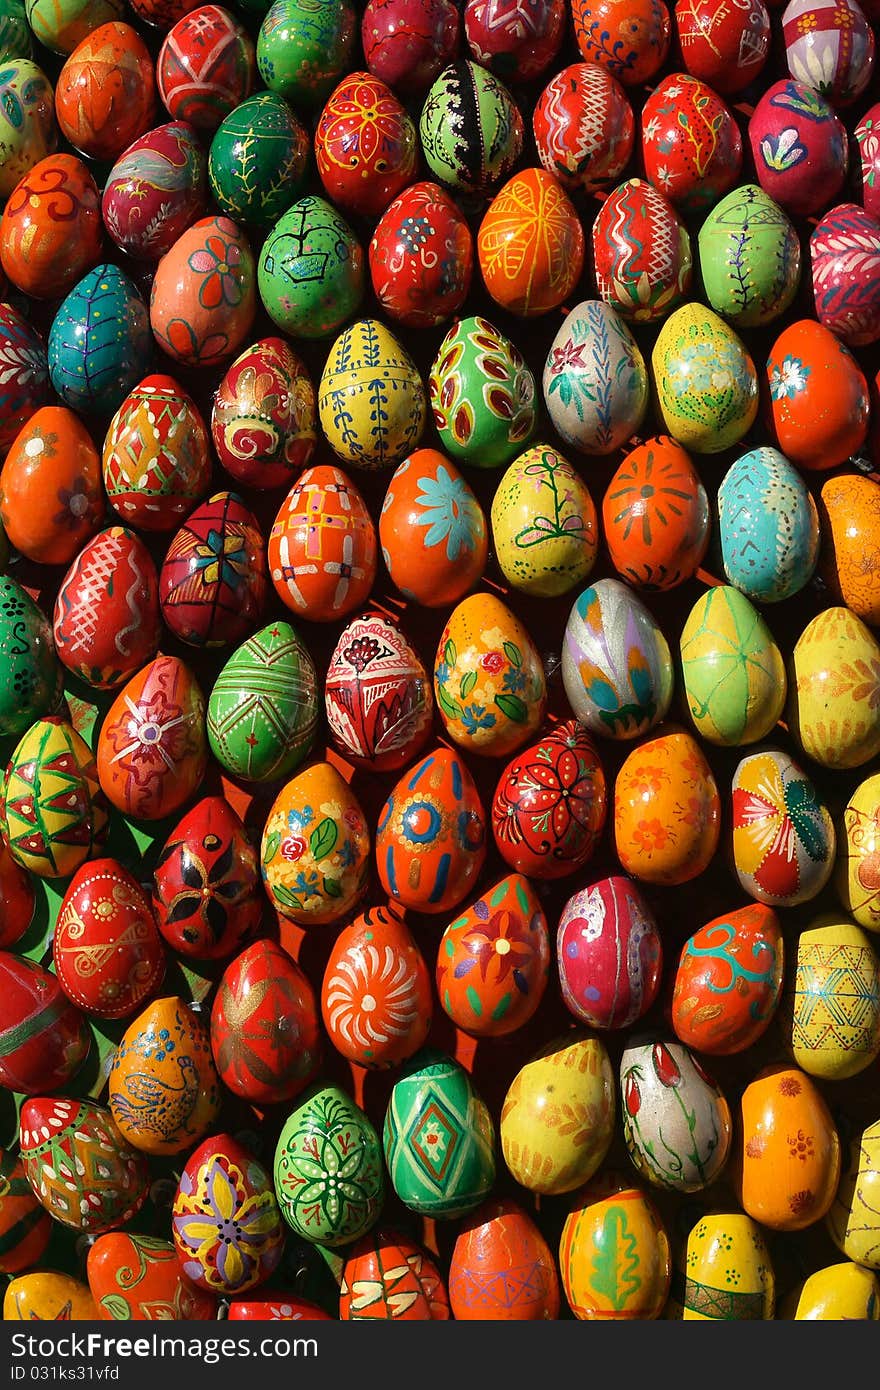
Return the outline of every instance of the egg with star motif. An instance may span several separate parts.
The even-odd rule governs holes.
[[[694,576],[707,551],[710,535],[710,510],[707,494],[698,472],[686,451],[667,435],[650,438],[627,454],[608,485],[602,504],[602,518],[608,552],[616,571],[628,583],[647,590],[670,590]]]
[[[834,866],[836,838],[831,816],[812,781],[785,751],[766,748],[741,760],[733,775],[731,811],[733,868],[743,888],[752,897],[771,906],[793,906],[817,897],[827,882]]]
[[[85,740],[65,718],[53,715],[36,720],[16,746],[7,765],[2,814],[3,837],[16,864],[39,877],[51,879],[70,876],[105,843],[108,829],[108,802],[100,783],[97,762]]]
[[[237,494],[229,491],[216,493],[192,512],[171,540],[159,576],[159,596],[163,621],[170,631],[189,646],[209,647],[239,642],[256,624],[262,615],[267,589],[265,544],[256,519]]]
[[[104,440],[102,464],[104,485],[109,503],[125,523],[146,531],[168,531],[175,527],[207,492],[212,474],[208,436],[202,416],[191,395],[174,379],[165,375],[149,375],[130,391],[111,421]]]

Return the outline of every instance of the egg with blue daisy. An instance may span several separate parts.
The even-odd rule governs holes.
[[[476,496],[455,465],[441,451],[425,448],[410,454],[395,470],[384,499],[379,522],[379,537],[384,563],[394,584],[406,598],[426,607],[444,607],[455,603],[477,584],[486,566],[488,545],[486,518]]]

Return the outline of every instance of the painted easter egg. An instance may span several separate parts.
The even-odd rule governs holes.
[[[166,531],[174,528],[206,493],[212,479],[208,436],[201,414],[191,396],[173,378],[163,375],[152,375],[141,380],[120,405],[109,426],[103,448],[103,482],[109,502],[124,521],[146,531]]]
[[[175,1154],[190,1150],[212,1127],[220,1110],[220,1087],[212,1058],[207,1025],[178,995],[155,1000],[131,1023],[115,1050],[108,1082],[108,1098],[114,1120],[128,1144],[150,1155]]]
[[[434,327],[461,310],[470,288],[473,268],[473,241],[469,226],[454,200],[435,182],[418,182],[401,192],[388,207],[376,225],[369,246],[369,267],[374,293],[381,308],[388,317],[410,327]]]
[[[696,740],[686,732],[670,732],[641,743],[629,755],[618,773],[614,796],[614,836],[618,857],[625,872],[640,880],[656,884],[679,885],[699,876],[714,858],[720,837],[720,801],[714,776]]]
[[[830,1111],[812,1079],[797,1067],[774,1065],[763,1069],[744,1091],[741,1102],[741,1122],[737,1129],[737,1150],[732,1167],[737,1194],[745,1212],[762,1225],[778,1231],[799,1231],[819,1221],[829,1211],[837,1189],[841,1166],[840,1142]]]
[[[37,409],[12,443],[0,475],[0,522],[10,543],[27,559],[42,565],[68,565],[99,526],[103,511],[100,461],[90,435],[80,418],[68,407],[52,405]]]
[[[741,1052],[755,1043],[767,1029],[779,1003],[783,972],[783,940],[779,920],[774,910],[760,903],[753,903],[717,917],[689,937],[682,948],[675,977],[670,1019],[678,1039],[687,1047],[716,1057]]]
[[[519,158],[523,146],[524,128],[522,115],[504,84],[484,67],[467,59],[450,63],[431,85],[420,115],[419,134],[425,161],[432,175],[456,193],[474,196],[485,195],[509,173]]]
[[[95,1303],[87,1285],[69,1275],[52,1272],[37,1272],[20,1276],[8,1282],[3,1301],[3,1317],[5,1321],[33,1321],[62,1322],[86,1320],[93,1321],[99,1316]]]
[[[734,869],[744,890],[759,901],[774,906],[792,906],[814,898],[826,884],[833,870],[836,838],[832,820],[813,783],[787,754],[778,750],[764,750],[741,760],[732,781],[732,841]]]
[[[397,1196],[410,1210],[433,1218],[450,1219],[469,1213],[489,1194],[495,1180],[494,1129],[491,1115],[464,1068],[449,1056],[426,1048],[402,1067],[391,1091],[383,1128],[384,1155],[391,1183]]]
[[[315,995],[306,975],[281,947],[269,939],[252,943],[228,965],[222,977],[212,1007],[210,1023],[211,1046],[219,1076],[228,1089],[250,1103],[258,1106],[283,1102],[299,1094],[315,1077],[323,1057]]]
[[[790,0],[783,13],[782,26],[787,66],[791,77],[818,90],[832,105],[841,107],[850,105],[863,93],[871,77],[875,52],[874,35],[862,8],[853,0]]]
[[[235,492],[219,492],[194,510],[171,540],[159,575],[159,595],[163,621],[173,634],[188,645],[197,647],[225,645],[239,641],[260,621],[267,590],[264,541],[256,519]]]
[[[112,161],[149,128],[155,112],[155,88],[152,58],[142,38],[130,24],[110,22],[93,29],[77,46],[67,59],[58,77],[55,94],[56,115],[62,133],[75,149],[96,160]]]
[[[657,996],[661,980],[663,955],[660,934],[655,920],[637,885],[620,875],[600,880],[570,896],[563,909],[556,934],[556,958],[563,1001],[576,1020],[591,1027],[606,1030],[629,1027],[651,1008]]]
[[[539,76],[555,58],[563,40],[566,22],[566,7],[563,0],[529,0],[511,9],[506,0],[467,0],[463,12],[465,39],[471,52],[480,63],[503,77],[515,77],[522,81],[529,81]]]
[[[46,348],[38,334],[13,306],[7,303],[0,303],[0,459],[4,458],[13,441],[34,412],[48,402],[50,388]]]
[[[585,1188],[575,1199],[564,1224],[559,1247],[559,1264],[565,1297],[577,1320],[649,1320],[658,1318],[667,1300],[671,1278],[670,1245],[663,1221],[652,1201],[641,1190],[615,1174],[607,1174]]]
[[[570,192],[581,190],[592,192],[618,180],[630,158],[634,141],[634,119],[629,99],[617,79],[597,63],[591,61],[567,66],[553,76],[539,97],[533,116],[535,142],[541,164]]]
[[[692,302],[676,310],[663,324],[652,354],[659,410],[667,431],[686,448],[702,454],[715,454],[738,443],[755,422],[758,404],[758,383],[754,364],[744,344],[723,319],[706,307]]]
[[[301,1098],[283,1126],[274,1155],[274,1179],[276,1195],[283,1217],[301,1240],[332,1247],[348,1244],[367,1232],[380,1216],[385,1196],[385,1180],[379,1136],[367,1116],[339,1086],[316,1083]]]
[[[0,223],[0,264],[8,279],[20,290],[36,299],[54,299],[66,293],[100,259],[102,231],[99,196],[96,183],[83,161],[75,156],[63,153],[46,156],[27,171],[9,194]]]
[[[827,328],[813,320],[799,320],[785,328],[771,348],[766,369],[772,412],[772,424],[780,450],[797,468],[828,471],[860,451],[868,432],[869,400],[865,376],[846,346]]]
[[[87,1100],[39,1097],[25,1101],[20,1112],[19,1145],[21,1159],[32,1190],[52,1218],[64,1226],[93,1236],[127,1222],[140,1209],[147,1196],[149,1176],[146,1158],[129,1144],[107,1108]]]
[[[697,471],[685,450],[667,435],[655,436],[628,452],[609,483],[602,504],[603,529],[609,556],[618,573],[629,583],[647,590],[668,590],[692,578],[704,558],[709,543],[710,513],[708,498]]]
[[[36,903],[36,897],[33,879],[13,858],[7,846],[3,843],[0,847],[0,947],[6,949],[16,944],[27,932],[33,919]]]
[[[268,315],[281,330],[293,337],[322,338],[337,331],[357,310],[363,298],[365,277],[363,249],[349,225],[325,198],[308,196],[298,201],[284,213],[266,239],[260,253],[257,272],[260,297]]]
[[[822,532],[822,576],[832,593],[862,620],[873,626],[880,626],[880,556],[877,552],[877,537],[880,533],[880,486],[869,478],[851,474],[831,478],[823,484],[819,507]]]
[[[370,835],[360,804],[336,768],[327,762],[317,762],[295,776],[279,792],[268,815],[262,836],[261,869],[269,899],[281,916],[302,926],[334,923],[354,910],[366,887],[369,865]]]
[[[603,766],[591,738],[575,719],[552,726],[540,740],[514,756],[497,782],[491,810],[492,830],[499,853],[512,868],[533,878],[550,879],[566,877],[580,869],[592,858],[606,821],[606,787]]]
[[[389,1068],[409,1058],[422,1046],[430,1028],[433,1006],[430,975],[420,950],[402,919],[394,911],[379,907],[366,910],[340,932],[331,950],[323,978],[321,1006],[325,1027],[337,1051],[349,1061],[371,1069]]]
[[[536,381],[518,348],[483,317],[462,318],[449,329],[432,364],[428,391],[434,420],[444,451],[474,467],[493,468],[508,464],[530,443],[537,425]]]
[[[0,979],[2,983],[2,1009],[0,1013],[0,1083],[10,1090],[32,1095],[55,1090],[67,1084],[80,1068],[91,1047],[91,1035],[82,1014],[69,999],[55,976],[35,962],[1,951],[0,956]]]
[[[731,1112],[723,1093],[687,1048],[676,1042],[642,1041],[633,1039],[623,1052],[620,1065],[620,1080],[624,1139],[633,1164],[644,1179],[656,1187],[682,1193],[700,1191],[711,1185],[720,1175],[728,1161],[731,1139]]]
[[[12,577],[0,574],[0,736],[23,736],[35,721],[56,708],[62,693],[62,673],[55,655],[52,629],[45,615],[25,589]]]
[[[627,586],[614,579],[601,579],[581,593],[573,605],[566,624],[562,652],[563,683],[571,709],[579,721],[593,734],[618,739],[633,739],[663,720],[671,703],[674,681],[671,655],[667,643],[649,610]]]
[[[599,296],[625,319],[640,322],[658,322],[683,301],[691,286],[693,266],[690,236],[672,203],[659,190],[645,180],[634,178],[623,183],[609,194],[597,212],[592,229],[593,261]]]
[[[451,613],[438,642],[434,673],[434,694],[447,735],[470,752],[496,757],[507,756],[524,745],[542,724],[546,705],[546,681],[541,658],[527,630],[499,598],[481,592],[462,600]]]
[[[103,263],[91,270],[69,293],[56,312],[48,338],[48,365],[53,388],[65,403],[81,413],[110,417],[139,379],[152,354],[152,342],[146,305],[133,282],[114,265]]]
[[[700,267],[706,298],[714,310],[739,328],[761,326],[776,320],[790,307],[799,286],[801,267],[800,243],[795,229],[785,211],[757,184],[744,184],[735,189],[713,207],[700,229],[699,238]]]
[[[361,71],[347,75],[328,97],[315,127],[314,148],[317,170],[328,198],[342,210],[376,220],[414,178],[418,164],[418,141],[415,127],[406,109],[386,84],[370,73]]]
[[[813,575],[819,555],[819,524],[816,506],[801,477],[785,456],[772,446],[761,446],[742,455],[725,474],[717,494],[719,537],[725,574],[731,584],[757,603],[781,602],[803,589]]]
[[[880,749],[880,645],[865,624],[845,607],[830,607],[811,619],[794,646],[789,672],[789,726],[805,754],[828,768],[857,768],[871,760]]]
[[[683,1320],[741,1321],[773,1319],[775,1305],[775,1281],[769,1253],[760,1227],[742,1212],[704,1215],[689,1233],[684,1254]]]
[[[560,1303],[559,1279],[553,1255],[536,1223],[519,1204],[507,1198],[489,1200],[462,1222],[453,1248],[449,1269],[449,1300],[456,1321],[529,1321],[558,1319]]]
[[[848,147],[845,127],[826,100],[816,90],[812,84],[783,78],[769,86],[757,102],[749,122],[748,132],[758,182],[768,195],[789,213],[804,216],[816,215],[839,195],[847,173]]]
[[[376,832],[376,856],[379,878],[384,891],[404,908],[423,913],[436,914],[452,911],[465,897],[480,874],[486,851],[485,816],[473,778],[458,754],[439,746],[401,777],[389,795],[380,814]]]
[[[176,657],[160,655],[127,682],[104,718],[98,741],[97,758],[101,788],[115,807],[126,815],[147,820],[158,820],[180,809],[202,783],[207,761],[204,700],[200,687],[188,667]]]
[[[364,499],[346,473],[337,468],[324,465],[305,469],[278,511],[268,539],[268,563],[271,580],[280,599],[294,614],[315,622],[329,622],[343,618],[365,604],[373,585],[377,567],[377,542],[375,529]]]
[[[58,716],[46,716],[34,722],[14,750],[7,766],[2,814],[3,837],[16,864],[42,878],[59,878],[71,875],[102,846],[107,836],[108,812],[106,797],[99,783],[96,761],[88,745],[70,723]]]
[[[425,390],[416,365],[396,336],[377,319],[361,319],[338,335],[324,366],[318,389],[318,412],[323,433],[332,450],[346,465],[372,470],[397,464],[417,447],[424,431],[427,413]]]
[[[64,667],[92,687],[110,690],[130,677],[157,653],[160,630],[157,572],[153,560],[143,541],[127,528],[114,525],[89,541],[72,563],[59,588],[54,610],[53,631],[55,650]]]
[[[158,265],[151,290],[150,317],[152,331],[160,347],[173,360],[187,367],[215,366],[242,348],[253,324],[256,301],[256,281],[254,260],[245,233],[230,219],[220,216],[202,218],[185,231]]]
[[[56,53],[70,54],[88,34],[102,24],[120,19],[123,8],[121,0],[24,0],[28,23],[38,41]]]
[[[305,183],[309,146],[308,133],[297,115],[283,97],[273,92],[261,91],[249,97],[226,116],[213,136],[208,159],[208,175],[214,200],[225,214],[234,220],[259,227],[269,228],[288,210],[301,194]]]
[[[613,1136],[616,1108],[613,1070],[603,1041],[578,1031],[552,1040],[519,1070],[507,1090],[501,1113],[500,1136],[505,1164],[515,1180],[530,1191],[551,1196],[570,1192],[589,1180],[604,1161]]]
[[[872,932],[880,932],[880,774],[875,774],[859,784],[851,795],[843,815],[842,827],[838,835],[838,851],[835,875],[835,885],[839,899],[849,915],[862,927]]]
[[[356,30],[355,6],[348,0],[274,0],[262,22],[257,43],[257,62],[260,76],[269,89],[287,98],[295,107],[314,108],[325,100],[348,67]]]
[[[290,485],[299,471],[309,463],[317,441],[317,418],[315,392],[306,365],[284,340],[276,337],[261,340],[247,348],[228,369],[215,392],[211,420],[212,440],[220,463],[235,480],[245,486],[266,489]]]
[[[880,1269],[880,1202],[880,1121],[856,1129],[844,1158],[842,1175],[833,1204],[826,1219],[827,1229],[832,1239],[842,1252],[857,1263],[872,1269]]]
[[[231,955],[259,924],[263,909],[256,852],[238,815],[223,797],[210,796],[202,798],[177,824],[162,847],[154,872],[152,904],[160,934],[178,955],[199,960],[223,959]]]
[[[6,1275],[15,1275],[40,1263],[52,1233],[50,1217],[36,1199],[27,1180],[20,1158],[11,1152],[0,1153],[0,1272]]]
[[[436,973],[437,993],[445,1012],[459,1028],[477,1038],[505,1036],[526,1024],[540,1005],[549,976],[550,948],[546,916],[527,879],[514,873],[494,885],[448,925],[438,948]]]
[[[756,80],[764,68],[770,48],[771,30],[768,10],[761,0],[749,0],[729,10],[722,0],[685,0],[676,6],[675,16],[683,63],[687,71],[723,95],[739,92]]]
[[[24,0],[5,0],[0,17],[0,58],[5,63],[20,58],[31,58],[33,54],[32,38],[26,15]]]
[[[227,1318],[231,1321],[272,1321],[293,1320],[326,1321],[336,1320],[320,1306],[309,1301],[287,1293],[273,1294],[270,1289],[263,1288],[258,1291],[261,1297],[232,1300],[229,1304]]]
[[[828,1320],[833,1321],[854,1320],[877,1321],[880,1317],[880,1281],[870,1272],[850,1261],[814,1271],[804,1283],[799,1294],[793,1320]]]
[[[731,586],[718,585],[707,590],[694,605],[685,622],[680,641],[681,663],[686,705],[698,733],[711,744],[739,747],[756,742],[769,733],[781,716],[786,696],[786,676],[782,655],[762,617],[742,593]]]
[[[622,318],[602,300],[585,300],[569,312],[551,345],[543,373],[543,395],[552,424],[565,442],[583,453],[606,456],[624,444],[640,427],[648,405],[648,380],[643,356]]]
[[[176,22],[166,35],[156,60],[156,81],[162,101],[172,119],[185,121],[200,131],[214,132],[225,117],[251,94],[256,78],[255,52],[253,43],[247,32],[229,11],[217,5],[198,5]]]
[[[529,168],[513,176],[495,195],[481,223],[477,238],[477,252],[484,283],[492,299],[503,309],[524,318],[536,317],[557,308],[570,296],[580,278],[583,267],[585,246],[583,228],[573,205],[555,176],[545,169]]]
[[[364,9],[361,33],[365,58],[369,69],[395,89],[407,93],[424,91],[459,50],[459,14],[453,0],[369,0]]]
[[[3,56],[0,77],[0,140],[2,144],[2,159],[0,163],[0,196],[8,198],[19,181],[36,164],[55,151],[59,139],[55,122],[52,85],[41,69],[25,55],[10,61],[8,56]]]
[[[325,711],[331,738],[338,751],[359,766],[382,772],[397,771],[420,752],[430,733],[433,710],[430,681],[421,660],[398,627],[380,614],[366,614],[351,621],[342,632],[330,659],[324,686]]]
[[[873,105],[865,113],[858,122],[853,132],[859,157],[859,168],[856,172],[856,183],[860,188],[862,205],[875,219],[880,213],[880,152],[880,140],[878,140],[878,119],[880,112],[878,105]]]
[[[116,1231],[99,1236],[89,1248],[86,1265],[89,1285],[99,1320],[187,1321],[215,1319],[217,1310],[216,1298],[197,1288],[183,1273],[172,1242],[137,1233]]]
[[[247,781],[264,782],[290,776],[310,752],[314,741],[318,715],[318,684],[312,656],[293,627],[280,620],[251,635],[229,658],[214,681],[207,707],[207,735],[212,754],[226,771]]]
[[[92,859],[77,870],[66,891],[54,930],[52,947],[55,970],[62,989],[79,1008],[102,1019],[118,1019],[131,1014],[156,990],[164,975],[167,960],[147,896],[131,873],[116,859]]]
[[[436,1261],[406,1235],[380,1227],[374,1229],[358,1241],[349,1253],[342,1268],[340,1287],[339,1320],[406,1320],[411,1321],[448,1320],[450,1316],[449,1297]]]
[[[781,1009],[785,1036],[796,1064],[812,1076],[824,1081],[839,1081],[864,1072],[880,1053],[880,962],[867,934],[837,913],[819,915],[798,937],[795,972]]]
[[[585,60],[599,64],[629,87],[649,82],[665,62],[669,46],[671,25],[669,10],[663,0],[572,0],[572,13],[577,43]]]
[[[713,89],[696,77],[678,72],[664,78],[647,98],[642,109],[642,152],[646,176],[675,206],[689,215],[712,208],[737,182],[742,164],[742,141],[738,127],[729,108]]]
[[[876,267],[880,253],[880,222],[855,203],[845,203],[836,206],[822,218],[810,235],[813,293],[817,319],[850,347],[875,343],[880,336],[880,271]]]
[[[491,513],[492,529],[496,558],[505,578],[516,588],[539,597],[557,597],[586,580],[595,563],[598,541],[596,510],[585,483],[570,463],[553,449],[539,444],[525,451],[508,468],[495,491]]]
[[[379,539],[388,575],[404,596],[426,607],[448,607],[464,596],[480,580],[486,564],[488,548],[486,518],[475,495],[452,461],[435,449],[418,449],[396,467],[383,501],[379,522]]]
[[[194,129],[184,122],[170,122],[151,130],[132,143],[119,157],[109,173],[104,189],[101,207],[104,224],[114,244],[137,261],[155,262],[166,254],[185,230],[205,212],[207,200],[206,159]]]

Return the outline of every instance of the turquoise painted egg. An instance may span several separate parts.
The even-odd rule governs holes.
[[[537,423],[536,381],[518,348],[488,320],[478,316],[462,319],[449,329],[430,368],[429,389],[433,419],[445,451],[473,467],[492,468],[509,464],[533,439]]]
[[[663,324],[653,350],[652,361],[660,415],[669,434],[690,451],[714,454],[738,443],[754,423],[758,406],[758,387],[755,366],[743,342],[726,322],[703,304],[689,303],[676,310]]]
[[[336,455],[347,465],[368,470],[393,466],[417,448],[425,427],[427,411],[425,390],[416,365],[396,336],[377,319],[363,318],[344,330],[332,345],[318,387],[318,411],[323,434]]]
[[[581,593],[572,606],[566,626],[562,654],[562,675],[568,701],[578,720],[593,733],[617,739],[634,739],[660,723],[669,709],[674,687],[674,673],[669,646],[648,608],[630,588],[616,579],[601,579]]]
[[[351,228],[330,203],[320,197],[308,196],[295,203],[278,221],[264,242],[257,267],[259,295],[267,312],[278,327],[291,336],[313,339],[333,334],[358,310],[364,294],[365,276],[363,249]]]
[[[19,181],[41,160],[56,151],[58,139],[52,86],[42,70],[25,56],[8,62],[0,53],[0,170],[0,199],[7,199]]]
[[[798,235],[787,213],[757,184],[744,184],[729,192],[710,212],[699,233],[700,266],[706,297],[714,310],[738,327],[753,327],[771,323],[790,307],[799,286],[801,271],[801,253]]]
[[[617,450],[638,430],[644,418],[649,396],[646,366],[640,350],[628,328],[615,310],[601,300],[585,300],[570,311],[553,341],[543,372],[543,393],[551,421],[562,438],[575,449],[588,454],[605,455]]]
[[[147,307],[133,282],[114,265],[105,263],[94,268],[75,285],[58,309],[49,334],[48,355],[50,378],[55,391],[69,407],[86,414],[111,415],[151,365],[153,343]]]
[[[725,1096],[694,1055],[680,1043],[641,1038],[634,1038],[623,1052],[620,1065],[621,1110],[624,1137],[631,1160],[642,1177],[652,1185],[679,1193],[691,1193],[705,1189],[721,1175],[729,1156],[732,1133],[731,1112]]]
[[[819,553],[819,524],[816,505],[796,468],[775,448],[764,445],[741,456],[726,473],[718,492],[719,533],[724,571],[729,582],[757,603],[775,603],[789,598],[807,585],[816,567]]]
[[[384,1122],[383,1141],[386,1165],[396,1194],[409,1209],[434,1218],[451,1219],[468,1213],[488,1195],[495,1181],[495,1132],[489,1111],[463,1067],[449,1056],[428,1048],[415,1056],[402,1070],[392,1090]]]
[[[60,700],[62,691],[62,672],[55,653],[50,622],[28,593],[12,577],[0,576],[0,737],[24,735],[34,722],[54,709]]]
[[[686,703],[699,736],[716,745],[737,747],[756,742],[767,735],[781,717],[787,691],[786,671],[782,655],[763,619],[747,598],[736,588],[718,585],[705,592],[692,607],[681,635],[681,661]]]

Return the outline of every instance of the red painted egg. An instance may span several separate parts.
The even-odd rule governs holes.
[[[664,64],[669,48],[671,25],[669,11],[663,0],[572,0],[571,6],[576,40],[585,60],[599,64],[628,86],[637,86],[650,81]]]
[[[778,1004],[783,976],[783,940],[779,920],[773,909],[760,903],[753,903],[710,921],[684,943],[675,977],[670,1020],[677,1036],[683,1044],[705,1054],[726,1056],[752,1047],[767,1029]]]
[[[153,61],[143,40],[130,24],[112,22],[101,25],[82,40],[65,62],[58,79],[55,92],[55,108],[60,129],[69,142],[85,155],[101,161],[115,160],[125,148],[148,129],[154,116],[156,103]]]
[[[248,347],[226,371],[214,396],[211,426],[213,444],[222,467],[244,486],[265,489],[288,486],[311,459],[317,440],[317,418],[314,386],[304,362],[282,338],[266,338]]]
[[[165,953],[147,897],[130,872],[115,859],[103,858],[90,860],[78,869],[66,890],[53,935],[53,960],[58,980],[68,997],[83,1010],[106,1020],[126,1017],[149,998],[164,977],[166,961]]]
[[[32,415],[51,398],[46,346],[37,333],[13,306],[7,303],[0,303],[0,461],[4,457],[13,441]]]
[[[404,596],[425,607],[451,607],[478,583],[487,563],[488,539],[486,517],[473,491],[453,463],[445,455],[434,449],[419,449],[396,468],[383,501],[379,523],[379,535],[383,558],[390,578]]]
[[[560,1306],[559,1281],[555,1259],[537,1225],[519,1204],[509,1199],[492,1198],[463,1220],[459,1228],[449,1267],[449,1297],[455,1320],[529,1321],[558,1319]]]
[[[763,189],[789,213],[806,216],[816,215],[837,197],[847,173],[848,150],[846,129],[831,107],[813,87],[788,78],[772,84],[760,98],[749,121],[749,137],[758,181]]]
[[[131,391],[115,414],[106,433],[103,451],[103,480],[108,499],[123,521],[147,531],[167,531],[176,525],[202,498],[210,485],[211,471],[208,436],[202,416],[190,395],[170,376],[154,375],[146,377]]]
[[[880,339],[880,222],[855,203],[846,203],[835,207],[822,218],[810,236],[813,292],[817,319],[850,347],[868,345]]]
[[[534,111],[533,124],[537,152],[544,168],[555,175],[568,191],[592,191],[618,179],[631,156],[634,142],[634,117],[628,97],[617,79],[604,67],[593,61],[570,65],[554,76],[541,94]]]
[[[375,529],[363,497],[345,473],[332,465],[307,468],[289,493],[274,522],[268,542],[268,562],[272,582],[284,605],[296,614],[311,621],[328,622],[340,619],[364,605],[372,588],[377,568],[377,545]]]
[[[857,124],[853,133],[858,149],[860,164],[860,182],[861,200],[866,211],[874,218],[880,218],[880,103],[871,107]]]
[[[160,933],[176,953],[188,958],[215,960],[230,956],[260,923],[264,902],[261,890],[257,854],[238,815],[222,796],[208,796],[199,801],[171,832],[161,852],[154,873],[152,904]]]
[[[159,577],[159,594],[163,620],[169,629],[184,642],[194,647],[236,644],[257,626],[266,600],[265,546],[257,521],[235,493],[221,491],[197,508],[171,540]]]
[[[56,1090],[69,1082],[87,1057],[91,1044],[91,1034],[82,1014],[67,997],[55,976],[36,963],[2,950],[0,954],[0,1084],[12,1090],[32,1095]]]
[[[114,525],[89,541],[73,562],[59,588],[54,610],[53,633],[56,652],[63,665],[87,684],[100,689],[115,688],[155,656],[159,643],[160,628],[157,573],[154,562],[144,543],[128,528]]]
[[[477,240],[478,257],[485,286],[494,301],[504,309],[522,317],[538,316],[559,307],[572,293],[582,273],[585,245],[581,221],[558,180],[544,169],[529,168],[513,176],[494,197],[480,225]]]
[[[226,216],[201,218],[184,233],[160,262],[153,283],[150,302],[151,329],[160,347],[171,358],[187,367],[215,366],[239,350],[250,332],[256,311],[256,279],[254,259],[245,233]]]
[[[742,142],[739,128],[724,101],[705,83],[687,74],[675,73],[663,79],[647,99],[642,110],[642,149],[646,177],[677,207],[689,214],[708,212],[738,181],[742,163]]]
[[[810,319],[797,321],[784,329],[771,348],[766,367],[776,441],[784,456],[801,469],[825,471],[836,467],[861,449],[867,437],[869,418],[869,392],[863,372],[845,345],[824,326]]]
[[[10,282],[25,293],[37,299],[59,299],[101,259],[102,227],[97,185],[82,160],[73,155],[56,154],[39,161],[19,182],[9,196],[0,223],[0,263]]]
[[[279,945],[269,940],[260,940],[249,946],[226,967],[213,1003],[210,1025],[211,1046],[218,1073],[229,1091],[254,1105],[261,1106],[292,1100],[316,1077],[323,1057],[316,1000],[310,982],[300,967]]]
[[[212,1320],[217,1317],[217,1300],[191,1283],[182,1272],[173,1243],[155,1237],[120,1231],[99,1236],[89,1248],[87,1258],[87,1278],[98,1315],[102,1320],[137,1321],[192,1321]]]
[[[565,33],[568,8],[564,0],[502,0],[467,0],[463,13],[465,38],[473,58],[505,81],[528,82],[540,77],[557,55]]]
[[[556,956],[562,997],[571,1014],[580,1022],[601,1030],[629,1028],[655,1004],[662,977],[662,944],[657,924],[637,885],[621,875],[600,880],[570,897],[563,910],[557,931]]]
[[[460,47],[459,14],[454,0],[368,0],[363,16],[361,33],[365,60],[370,71],[393,88],[406,93],[423,92],[430,86],[443,68],[457,56]]]
[[[0,948],[8,948],[16,944],[27,931],[33,919],[35,904],[35,893],[31,877],[12,857],[7,845],[0,841]]]
[[[581,725],[573,719],[551,728],[544,737],[511,759],[498,781],[492,804],[491,819],[496,846],[506,862],[521,873],[541,880],[566,877],[587,865],[594,853],[606,818],[606,788],[604,772],[596,747]]]
[[[771,32],[769,14],[762,0],[741,0],[732,7],[724,0],[682,0],[676,6],[675,15],[684,66],[691,75],[700,79],[722,95],[740,92],[758,77],[765,65],[770,47]]]
[[[172,119],[186,121],[201,131],[213,132],[227,115],[245,100],[253,91],[256,74],[255,47],[247,32],[228,10],[216,5],[200,5],[177,21],[165,37],[157,59],[156,74],[160,96]]]
[[[107,179],[102,198],[102,215],[107,231],[115,244],[134,259],[153,262],[165,255],[189,226],[204,214],[207,204],[207,160],[194,129],[184,122],[170,122],[146,133],[130,145],[116,161]]]
[[[419,147],[415,126],[405,108],[386,84],[368,72],[356,72],[345,77],[330,95],[320,115],[314,137],[314,150],[318,173],[328,197],[344,211],[376,219],[413,179],[417,171]]]
[[[381,615],[368,613],[351,621],[340,636],[330,660],[325,683],[325,706],[329,731],[335,748],[357,765],[381,772],[398,770],[420,752],[430,733],[433,710],[431,683],[421,660],[399,628]]]
[[[385,315],[412,328],[432,327],[454,316],[462,307],[470,289],[473,267],[473,241],[468,224],[454,200],[436,183],[418,182],[405,189],[385,210],[375,229],[369,247],[369,265],[374,293]]]
[[[609,556],[618,573],[628,582],[648,590],[668,590],[692,578],[705,557],[710,537],[710,508],[706,491],[687,452],[669,436],[659,436],[646,441],[626,455],[608,486],[602,506],[603,527]]]
[[[316,1304],[287,1293],[275,1293],[260,1287],[258,1299],[236,1300],[230,1302],[227,1314],[228,1321],[255,1321],[266,1322],[286,1320],[326,1321],[334,1321],[330,1314]]]
[[[691,285],[693,266],[690,238],[686,228],[668,199],[644,179],[630,179],[613,191],[599,209],[593,222],[592,237],[594,269],[599,296],[623,317],[638,322],[658,322],[686,298]]]
[[[204,696],[188,667],[176,657],[160,655],[125,685],[105,717],[99,737],[97,756],[100,785],[108,798],[123,814],[146,820],[158,820],[178,810],[191,797],[203,781],[207,760]]]
[[[33,414],[11,445],[0,476],[0,521],[11,544],[26,558],[42,565],[68,565],[98,527],[103,510],[100,462],[89,432],[76,413],[65,406],[44,406]]]
[[[130,0],[130,7],[138,17],[145,23],[166,32],[174,24],[198,5],[198,0]]]
[[[21,1160],[9,1151],[0,1154],[0,1274],[13,1275],[31,1268],[41,1261],[52,1235],[53,1227],[49,1216],[36,1199],[28,1181]]]
[[[350,1249],[342,1267],[340,1289],[339,1320],[407,1320],[411,1321],[448,1320],[450,1316],[448,1293],[435,1260],[421,1247],[404,1234],[378,1226],[357,1241]]]

